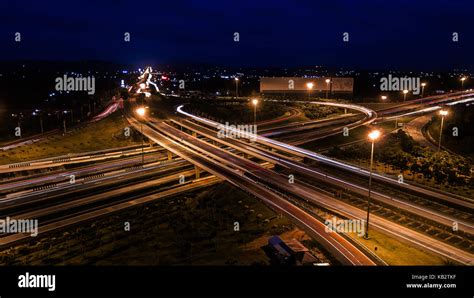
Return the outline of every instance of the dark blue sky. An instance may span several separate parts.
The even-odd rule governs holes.
[[[131,63],[205,63],[236,66],[285,66],[318,65],[369,68],[393,68],[421,70],[431,70],[473,67],[474,31],[472,22],[474,7],[474,1],[418,1],[414,0],[384,1],[331,0],[317,1],[278,0],[204,1],[189,1],[175,0],[146,2],[142,1],[3,1],[0,5],[0,60],[25,59],[62,60],[95,59]],[[342,32],[350,32],[350,43],[342,43]],[[13,42],[14,35],[17,31],[22,33],[22,43]],[[124,32],[131,32],[131,42],[126,44],[123,40]],[[459,32],[459,43],[452,43],[452,32]],[[233,32],[240,32],[240,43],[233,42]]]

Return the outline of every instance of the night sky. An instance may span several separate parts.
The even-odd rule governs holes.
[[[474,68],[474,27],[472,20],[474,1],[417,1],[413,0],[385,1],[326,0],[322,1],[259,1],[255,0],[227,1],[183,1],[179,0],[163,1],[63,1],[2,1],[0,5],[0,60],[74,60],[89,59],[138,64],[150,63],[169,64],[207,64],[234,66],[301,66],[322,65],[332,67],[375,69],[447,70],[457,68]],[[14,32],[22,32],[22,42],[14,43]],[[131,32],[131,43],[123,42],[124,32]],[[240,32],[240,43],[233,42],[233,32]],[[349,44],[342,41],[342,32],[349,32]],[[459,32],[459,43],[452,42],[452,32]]]

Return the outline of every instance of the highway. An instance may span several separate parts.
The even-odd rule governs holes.
[[[288,112],[288,115],[284,115],[275,119],[261,121],[257,122],[257,125],[260,127],[271,126],[275,124],[276,124],[290,120],[294,118],[300,117],[302,114],[301,110],[293,108]]]
[[[337,199],[318,188],[318,183],[328,183],[332,186],[365,196],[368,190],[366,186],[328,173],[307,165],[300,159],[307,158],[366,178],[368,171],[295,146],[304,142],[339,133],[343,125],[351,129],[369,124],[381,118],[373,110],[350,104],[311,101],[305,103],[329,105],[354,110],[362,115],[349,114],[327,120],[308,123],[286,124],[279,129],[273,128],[267,130],[267,136],[282,136],[296,132],[302,134],[294,140],[283,138],[295,144],[288,144],[259,135],[247,134],[247,137],[256,138],[256,143],[238,139],[226,139],[218,138],[215,130],[219,123],[187,113],[179,105],[177,113],[195,121],[171,119],[165,122],[147,116],[143,123],[143,134],[161,147],[145,147],[147,159],[144,165],[137,166],[141,152],[140,148],[117,149],[104,152],[93,152],[0,166],[0,173],[56,167],[78,163],[95,163],[75,169],[58,171],[48,174],[8,180],[0,185],[9,194],[0,199],[0,212],[10,214],[15,218],[41,218],[40,233],[44,234],[52,231],[159,199],[214,184],[224,180],[258,198],[275,211],[286,216],[305,231],[326,249],[343,265],[376,265],[382,263],[344,234],[328,233],[322,219],[295,201],[308,202],[347,219],[365,220],[365,210]],[[472,264],[473,254],[371,213],[371,227],[390,236],[462,264]],[[474,235],[473,223],[376,190],[371,193],[374,200],[446,226],[451,226],[454,221],[458,222],[460,231]],[[375,174],[374,178],[379,184],[387,183],[392,186],[429,197],[474,211],[474,203],[467,200],[394,180],[383,175]],[[454,99],[444,96],[422,100],[419,104],[454,104],[472,101],[468,94],[461,93]],[[384,120],[414,112],[413,105],[402,106],[383,112]],[[28,236],[18,234],[0,238],[0,248],[28,241]],[[310,180],[311,184],[296,178],[295,183],[289,183],[287,176],[271,168],[276,165]],[[126,119],[139,132],[142,125],[126,108]],[[211,175],[197,179],[191,179],[196,173],[189,163]],[[172,160],[167,160],[164,149],[180,157]],[[77,175],[76,182],[71,185],[66,176]],[[177,183],[179,174],[187,178],[184,185]],[[269,125],[288,120],[284,118],[263,124]],[[286,117],[293,118],[299,114],[296,110]],[[174,126],[183,127],[184,132]],[[264,162],[256,162],[255,158]]]
[[[443,255],[464,264],[469,264],[472,259],[472,255],[466,252],[448,245],[447,245],[440,241],[432,239],[433,238],[428,239],[422,234],[385,220],[377,217],[378,225],[376,225],[380,230],[387,231],[392,231],[391,234],[399,239],[412,239],[412,243],[436,253]],[[325,207],[334,210],[345,210],[346,214],[351,216],[348,218],[363,218],[360,212],[364,211],[338,201],[333,198],[327,198],[328,201],[326,202]],[[252,167],[240,165],[238,169],[249,169],[253,172],[257,171],[256,164]],[[282,180],[278,183],[274,181],[269,183],[281,186],[286,184],[281,184]],[[258,177],[264,177],[262,171],[258,169]],[[235,160],[235,158],[221,158],[220,163],[223,160]],[[305,198],[304,193],[299,193],[298,196]],[[201,122],[205,122],[209,123],[207,119],[201,119]],[[209,152],[210,148],[207,148],[201,152]],[[174,136],[178,135],[178,131],[172,133]],[[309,200],[314,201],[314,197],[308,197]],[[322,201],[320,200],[314,202],[317,203]],[[372,218],[376,217],[373,214]],[[161,125],[160,128],[164,128]],[[182,108],[181,106],[178,110]]]
[[[115,203],[85,211],[75,213],[68,211],[68,216],[58,218],[45,224],[41,224],[38,229],[38,234],[43,236],[61,229],[77,225],[106,216],[127,210],[127,209],[146,204],[162,199],[182,194],[215,184],[220,181],[220,180],[215,177],[206,177],[204,178],[198,179],[182,185],[178,185],[172,188],[160,190],[152,194],[133,196],[124,201],[119,201]],[[0,238],[0,249],[4,250],[12,246],[31,241],[31,236],[26,234],[14,234]],[[83,204],[87,202],[81,202],[78,204]],[[106,198],[106,195],[101,195],[105,198]],[[24,217],[20,215],[19,218]],[[46,211],[50,212],[51,210]]]
[[[264,137],[244,132],[239,132],[243,135],[245,135],[250,138],[255,139],[258,143],[282,152],[299,157],[308,158],[325,164],[331,166],[345,170],[361,176],[368,177],[369,175],[369,171],[365,169],[331,158],[325,156],[305,149]],[[446,201],[462,207],[474,210],[474,203],[467,201],[463,198],[459,198],[454,195],[428,189],[412,185],[406,182],[400,182],[397,180],[387,176],[376,173],[372,173],[372,178],[381,182],[389,184],[393,186],[407,189],[413,192],[437,198],[439,200]],[[184,111],[182,105],[177,108],[177,112],[206,125],[216,128],[221,124],[214,121],[193,115]]]
[[[432,117],[432,115],[424,115],[420,117],[418,117],[409,122],[404,126],[404,130],[417,142],[422,146],[430,149],[436,152],[437,148],[438,147],[425,138],[423,131],[424,127],[428,124]]]
[[[399,118],[425,114],[442,109],[444,105],[445,106],[449,106],[466,103],[474,101],[474,92],[457,92],[459,93],[449,94],[445,95],[438,98],[432,98],[429,100],[423,99],[423,101],[419,100],[415,101],[411,101],[409,104],[401,105],[397,107],[384,110],[378,112],[380,117],[377,121],[389,121],[394,120]]]
[[[241,140],[229,138],[218,138],[216,131],[211,130],[191,122],[174,121],[175,125],[180,125],[209,139],[238,150],[244,153],[258,158],[273,164],[277,164],[288,169],[295,174],[300,174],[317,180],[318,183],[325,182],[336,186],[344,190],[350,190],[363,196],[367,196],[368,190],[365,185],[355,184],[337,177],[330,175],[291,158],[256,146],[254,144],[245,142]],[[474,225],[459,218],[454,218],[448,215],[442,213],[437,210],[429,208],[400,199],[396,197],[373,191],[372,194],[373,199],[397,208],[401,208],[414,214],[450,227],[451,227],[453,222],[458,222],[461,230],[474,235]]]
[[[238,165],[233,167],[228,163],[217,162],[209,152],[205,150],[199,152],[194,149],[189,147],[189,143],[183,140],[194,142],[194,138],[171,127],[165,127],[163,123],[156,123],[154,124],[172,133],[164,133],[158,129],[148,126],[144,127],[143,132],[147,137],[160,145],[217,177],[226,180],[238,188],[254,195],[260,199],[271,208],[278,212],[286,215],[299,226],[304,229],[322,245],[338,260],[345,265],[376,265],[373,261],[363,253],[344,237],[336,233],[326,233],[324,224],[303,210],[292,204],[283,197],[265,187],[254,180],[244,175]],[[139,128],[139,122],[130,115],[126,117],[132,125]],[[227,157],[234,159],[238,156],[218,149],[219,154],[225,153]],[[266,169],[257,164],[255,166],[259,173],[266,173]]]
[[[342,109],[355,111],[363,114],[362,119],[358,114],[345,117],[338,117],[317,122],[310,123],[309,125],[298,125],[295,127],[290,127],[277,131],[261,134],[265,137],[278,137],[281,142],[288,143],[295,145],[299,145],[310,142],[330,136],[342,133],[344,128],[350,130],[361,126],[368,125],[377,119],[377,113],[370,109],[361,106],[350,104],[345,104],[333,102],[319,101],[298,101],[276,100],[265,100],[269,102],[286,102],[299,103],[337,107]],[[297,135],[287,136],[283,136],[291,133],[298,133]]]
[[[27,188],[32,188],[41,187],[45,185],[57,183],[66,180],[70,180],[72,175],[76,179],[82,177],[101,174],[108,171],[140,165],[142,162],[142,156],[126,156],[128,157],[119,158],[111,160],[107,160],[71,169],[51,171],[45,173],[30,175],[23,177],[22,176],[14,178],[6,179],[0,182],[0,195],[21,190]],[[144,155],[145,164],[168,159],[163,153],[158,152],[159,153],[148,153]]]
[[[263,128],[257,123],[259,134],[266,137],[272,137],[290,133],[328,126],[331,126],[346,121],[344,118],[347,118],[355,116],[355,114],[350,113],[330,117],[329,118],[306,121],[293,122],[269,128]]]
[[[57,198],[64,198],[68,200],[73,200],[78,198],[80,194],[88,194],[106,187],[110,189],[117,186],[121,186],[130,185],[138,181],[158,175],[189,169],[189,164],[182,160],[178,159],[161,162],[156,162],[151,164],[118,170],[114,170],[98,175],[87,176],[83,178],[79,178],[73,183],[68,179],[51,187],[47,187],[39,189],[36,188],[12,193],[0,199],[0,211],[15,209],[19,209],[24,210],[24,205],[33,205],[41,208],[45,206],[45,202],[56,202]]]
[[[72,154],[30,161],[0,165],[0,173],[10,173],[18,171],[32,170],[55,167],[60,167],[66,165],[101,161],[109,159],[118,158],[127,156],[140,155],[142,151],[141,147],[133,146],[132,149],[127,148],[116,150],[108,150],[87,152],[76,154]],[[161,150],[160,148],[147,147],[142,150],[146,153],[157,152]]]

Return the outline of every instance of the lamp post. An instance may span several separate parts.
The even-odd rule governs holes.
[[[331,81],[330,79],[326,79],[325,81],[327,85],[326,95],[326,99],[328,99],[329,90],[329,88],[330,90],[329,85]]]
[[[441,115],[441,121],[439,134],[438,151],[440,151],[441,145],[442,134],[444,121],[444,117],[449,114],[447,110],[442,110],[438,113]]]
[[[63,133],[66,134],[67,132],[66,119],[66,115],[68,112],[69,111],[65,110],[63,112]]]
[[[314,84],[312,82],[308,82],[306,85],[306,86],[308,90],[308,98],[310,98],[312,87],[313,89]]]
[[[252,103],[254,107],[254,126],[256,126],[256,110],[258,102],[258,99],[254,99],[253,98]]]
[[[376,138],[377,140],[380,136],[380,132],[381,131],[375,130],[371,132],[370,132],[368,136],[372,143],[371,146],[371,157],[370,161],[369,178],[368,198],[367,203],[367,212],[366,225],[365,230],[364,239],[369,239],[369,233],[368,235],[369,225],[370,204],[371,192],[372,171],[373,165],[374,145]]]
[[[35,110],[32,114],[34,116],[38,116],[38,117],[40,121],[40,128],[42,134],[44,132],[43,125],[42,114],[39,110]]]
[[[424,93],[424,89],[427,84],[423,82],[424,83],[421,83],[422,88],[422,92],[421,96],[423,99]]]
[[[403,90],[404,97],[403,101],[405,101],[406,100],[406,96],[408,92],[408,90]]]
[[[236,98],[238,98],[238,86],[239,78],[237,77],[235,77],[236,91]]]
[[[461,90],[465,90],[464,89],[463,85],[465,80],[466,80],[466,77],[463,77],[459,80],[461,80]]]
[[[142,166],[144,163],[144,137],[143,133],[142,120],[146,113],[146,109],[144,107],[140,107],[135,110],[135,111],[137,115],[141,118],[139,122],[140,122],[140,129],[142,137]]]

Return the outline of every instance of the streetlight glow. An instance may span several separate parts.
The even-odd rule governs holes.
[[[466,77],[463,77],[459,80],[461,80],[461,89],[464,90],[463,84],[464,86],[464,82],[466,79]]]
[[[314,85],[312,82],[308,82],[306,85],[306,86],[308,90],[308,98],[312,97],[311,96],[311,91]]]
[[[138,108],[134,111],[140,116],[143,117],[146,113],[146,109],[142,107]]]
[[[329,85],[331,81],[330,79],[326,79],[325,82],[327,83],[326,98],[327,99],[328,99],[329,91],[330,87],[329,89]]]
[[[256,116],[257,110],[256,112],[258,101],[259,103],[258,99],[254,98],[256,99],[252,99],[252,101],[251,101],[254,107],[254,125],[256,128]]]
[[[376,130],[373,131],[368,134],[369,138],[373,141],[379,138],[380,136],[380,131]]]
[[[240,78],[236,77],[233,79],[235,80],[236,90],[235,89],[236,98],[240,97],[239,96],[238,87],[239,79]]]
[[[382,101],[383,100],[386,100],[387,98],[387,96],[381,96]]]
[[[448,115],[448,111],[446,110],[440,110],[439,114],[441,115],[441,119],[439,135],[438,147],[438,151],[442,150],[441,149],[441,144],[443,128],[444,121],[444,117]]]
[[[406,100],[406,96],[409,91],[407,90],[403,90],[404,98],[403,100],[405,101]]]
[[[143,126],[142,121],[140,121],[140,132],[142,136],[142,146],[141,150],[142,162],[142,166],[144,163],[144,143]],[[145,116],[146,112],[146,110],[144,107],[140,107],[135,110],[136,114],[137,114],[141,117]]]

